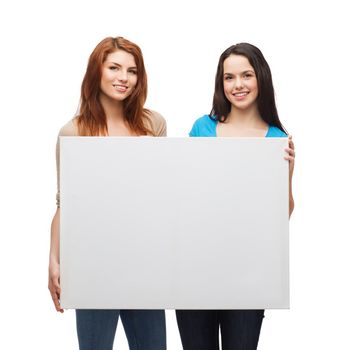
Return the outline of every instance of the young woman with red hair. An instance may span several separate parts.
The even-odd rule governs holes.
[[[81,102],[78,115],[66,124],[60,131],[59,136],[136,136],[140,135],[159,136],[166,136],[166,122],[160,114],[144,108],[147,92],[147,78],[141,50],[137,45],[121,37],[108,37],[101,41],[91,54],[81,89]],[[77,330],[80,350],[112,350],[118,319],[120,314],[131,350],[166,350],[165,314],[164,310],[76,310]],[[59,164],[59,139],[56,148],[58,177],[57,210],[52,221],[51,230],[51,243],[49,269],[49,288],[56,310],[63,313],[60,303],[59,225],[60,219]]]

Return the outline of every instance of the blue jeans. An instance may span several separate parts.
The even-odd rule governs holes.
[[[262,321],[264,316],[264,310],[177,310],[176,315],[182,343],[184,350],[219,350],[219,327],[221,332],[222,350],[256,350],[257,348]]]
[[[122,321],[129,345],[130,350],[166,350],[166,339],[165,316],[164,310],[88,310],[78,309],[76,312],[76,319],[79,347],[80,350],[112,350],[119,314]]]

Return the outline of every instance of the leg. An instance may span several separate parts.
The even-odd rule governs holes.
[[[176,313],[177,321],[183,348],[185,350],[219,350],[219,343],[218,339],[219,335],[218,333],[219,329],[218,319],[216,310],[177,310]]]
[[[130,350],[166,350],[166,337],[165,314],[165,310],[121,310],[120,313],[121,318],[128,341]]]
[[[223,310],[219,312],[219,319],[221,330],[222,346],[222,350],[255,350],[257,349],[262,322],[264,315],[264,310]]]
[[[80,350],[112,350],[119,314],[119,310],[92,310],[78,309],[76,312],[76,319],[79,347]]]

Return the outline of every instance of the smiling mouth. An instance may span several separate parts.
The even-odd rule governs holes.
[[[237,93],[233,93],[233,96],[238,97],[243,97],[248,95],[250,93],[248,92],[241,92]]]
[[[117,91],[121,92],[125,92],[128,88],[127,86],[117,84],[113,84],[113,86]]]

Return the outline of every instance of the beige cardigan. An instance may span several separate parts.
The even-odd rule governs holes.
[[[56,201],[57,207],[60,207],[60,153],[59,155],[60,149],[59,141],[61,136],[78,136],[78,130],[76,122],[76,118],[74,118],[71,120],[60,129],[57,140],[56,147],[56,155],[57,177],[57,188]],[[154,111],[151,111],[151,115],[149,116],[149,120],[147,119],[146,127],[152,130],[157,137],[162,136],[166,136],[167,129],[166,128],[166,122],[164,118],[158,113]]]

